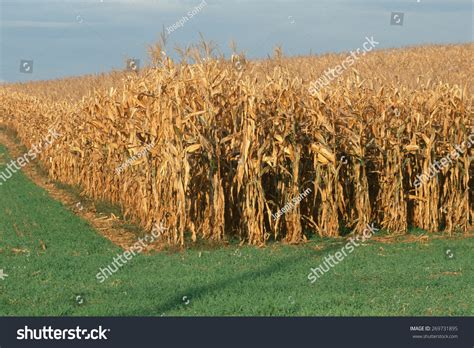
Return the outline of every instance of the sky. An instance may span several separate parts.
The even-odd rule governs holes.
[[[279,44],[287,55],[319,54],[323,53],[349,51],[360,47],[367,37],[372,37],[378,42],[377,49],[435,43],[439,44],[472,42],[473,28],[472,0],[241,0],[142,0],[0,0],[0,80],[7,82],[52,79],[69,76],[103,72],[124,68],[126,58],[139,59],[142,66],[149,59],[145,47],[157,41],[161,31],[169,32],[167,50],[171,51],[176,44],[183,46],[199,42],[201,32],[206,40],[213,40],[227,57],[230,52],[229,44],[232,39],[249,58],[260,58],[272,53],[274,47]],[[174,31],[167,30],[174,26]]]

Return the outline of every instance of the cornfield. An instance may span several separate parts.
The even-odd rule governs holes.
[[[188,52],[179,63],[163,54],[143,71],[52,81],[0,86],[0,124],[15,130],[23,143],[29,148],[53,128],[62,135],[39,157],[52,179],[81,188],[86,196],[120,205],[126,216],[148,230],[161,223],[168,228],[162,237],[166,243],[183,245],[200,240],[223,241],[233,237],[251,245],[262,245],[271,239],[298,244],[313,235],[336,237],[348,229],[360,234],[368,224],[374,224],[394,234],[406,233],[410,226],[433,232],[472,231],[474,216],[474,147],[466,148],[455,160],[421,186],[413,184],[436,161],[440,161],[462,144],[467,144],[474,131],[471,59],[474,45],[431,46],[379,51],[368,54],[339,78],[313,96],[308,93],[309,84],[343,59],[335,54],[287,58],[279,52],[270,60],[246,60],[237,70],[234,61],[215,56],[205,45]],[[310,192],[293,209],[273,220],[272,215],[302,192]],[[115,169],[148,147],[148,151],[119,174]]]

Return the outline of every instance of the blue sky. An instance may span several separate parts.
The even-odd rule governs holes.
[[[360,47],[366,36],[372,36],[380,43],[377,48],[397,47],[429,43],[456,43],[471,42],[473,30],[472,0],[371,0],[207,0],[200,12],[169,36],[169,49],[176,44],[184,45],[197,42],[200,32],[209,40],[213,40],[225,54],[229,54],[229,42],[235,39],[239,49],[245,51],[249,57],[265,57],[276,44],[281,44],[288,55],[302,54],[348,51]],[[0,0],[0,81],[20,81],[50,79],[68,76],[102,72],[123,67],[126,58],[137,58],[143,62],[147,61],[146,45],[153,43],[163,28],[174,24],[200,4],[202,0],[55,0]],[[404,12],[403,26],[390,25],[391,12]],[[33,61],[33,74],[20,73],[21,59]]]

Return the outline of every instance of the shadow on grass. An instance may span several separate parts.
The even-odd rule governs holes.
[[[202,299],[208,295],[222,290],[226,288],[234,288],[235,285],[243,281],[251,281],[258,277],[269,277],[276,273],[283,271],[303,260],[308,260],[308,253],[298,253],[298,255],[292,255],[278,260],[258,270],[247,271],[232,277],[216,281],[210,284],[188,287],[186,290],[177,292],[174,296],[158,307],[152,308],[145,305],[141,308],[137,308],[132,312],[120,314],[122,316],[138,315],[141,316],[155,316],[185,307],[183,299],[186,295],[191,301]],[[323,256],[330,252],[341,249],[339,245],[335,245],[314,252],[314,256]]]

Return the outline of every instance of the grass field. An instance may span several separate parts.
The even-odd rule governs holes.
[[[384,243],[372,241],[358,248],[342,262],[311,285],[307,278],[310,268],[318,266],[325,256],[338,250],[346,242],[342,239],[313,239],[304,245],[296,246],[272,244],[262,249],[234,244],[217,248],[197,247],[188,250],[137,255],[106,281],[100,284],[95,276],[100,268],[106,267],[121,250],[93,229],[90,225],[50,197],[21,173],[17,173],[0,187],[0,267],[8,276],[0,282],[0,315],[30,315],[163,316],[264,315],[275,316],[298,315],[309,316],[344,315],[348,316],[379,315],[474,315],[474,266],[472,256],[474,242],[473,238],[433,238],[432,234],[422,243],[403,237],[399,243]],[[0,146],[0,170],[5,169],[6,149]],[[448,259],[445,253],[447,248],[453,251],[454,258]]]

